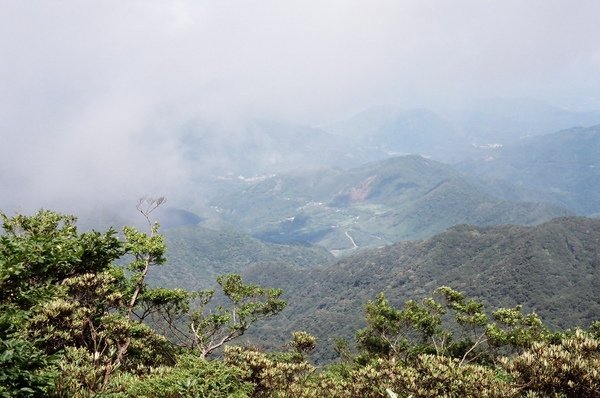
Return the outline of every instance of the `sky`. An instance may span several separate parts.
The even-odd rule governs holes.
[[[193,120],[217,120],[228,129],[215,129],[213,139],[232,139],[218,136],[235,129],[237,119],[260,118],[315,125],[342,119],[373,105],[392,104],[405,108],[452,106],[474,98],[501,97],[534,97],[571,109],[600,109],[600,2],[593,0],[515,0],[273,1],[122,1],[20,1],[0,0],[0,207],[10,211],[75,203],[101,202],[116,196],[125,198],[174,192],[183,184],[188,184],[189,171],[182,157],[181,128]]]

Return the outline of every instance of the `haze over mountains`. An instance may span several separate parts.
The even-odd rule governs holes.
[[[200,121],[187,125],[181,143],[187,160],[196,173],[252,177],[256,175],[325,167],[354,168],[371,161],[380,160],[393,156],[417,154],[447,163],[453,164],[478,155],[480,151],[494,145],[503,146],[515,144],[527,137],[556,132],[567,128],[600,124],[600,112],[577,112],[559,108],[538,100],[518,98],[479,101],[459,109],[441,109],[437,111],[424,108],[406,109],[393,106],[384,106],[369,108],[345,119],[316,127],[264,120],[240,120],[235,124]]]
[[[576,6],[564,1],[548,4],[508,1],[490,5],[462,1],[432,6],[426,2],[317,4],[304,3],[225,6],[184,1],[159,6],[108,1],[86,6],[69,0],[60,7],[49,4],[36,7],[10,0],[3,8],[0,41],[4,62],[0,73],[5,86],[0,95],[0,182],[5,193],[0,199],[0,209],[31,212],[43,206],[78,213],[89,208],[120,206],[143,195],[167,196],[173,206],[196,212],[202,211],[211,177],[253,177],[307,168],[337,167],[349,169],[394,155],[417,154],[446,162],[458,162],[474,145],[507,144],[514,138],[599,123],[598,43],[597,5],[590,1]]]
[[[458,108],[443,109],[438,112],[425,108],[405,110],[390,106],[383,106],[368,109],[355,115],[348,119],[327,126],[333,131],[346,137],[350,137],[361,146],[368,147],[385,155],[417,154],[443,161],[453,163],[477,154],[476,149],[496,145],[510,145],[530,136],[551,133],[575,126],[588,126],[600,123],[600,111],[578,112],[566,110],[535,99],[523,98],[497,98],[470,102]]]

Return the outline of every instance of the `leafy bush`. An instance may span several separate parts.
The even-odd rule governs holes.
[[[220,361],[211,361],[202,359],[197,356],[188,354],[180,357],[176,366],[155,368],[145,375],[140,376],[129,373],[121,374],[112,382],[111,389],[118,392],[107,395],[112,398],[178,398],[183,397],[196,398],[215,398],[219,397],[246,398],[252,389],[252,385],[243,381],[242,373],[238,368],[227,365]]]
[[[576,330],[574,334],[565,336],[558,344],[554,344],[546,342],[534,342],[530,349],[513,358],[506,358],[502,361],[506,369],[512,376],[516,385],[526,392],[533,392],[542,396],[585,397],[600,397],[600,342],[591,335],[580,330]]]

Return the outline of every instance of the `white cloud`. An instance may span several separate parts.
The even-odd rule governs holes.
[[[600,87],[600,25],[596,23],[600,8],[598,1],[441,1],[211,1],[87,1],[32,2],[4,0],[0,17],[0,82],[0,165],[3,175],[12,175],[9,195],[20,200],[36,195],[62,197],[87,186],[91,193],[141,191],[146,187],[165,190],[186,177],[177,149],[178,126],[199,116],[226,118],[252,115],[321,123],[374,104],[388,102],[408,106],[450,102],[469,97],[494,96],[536,96],[553,100],[597,98]]]

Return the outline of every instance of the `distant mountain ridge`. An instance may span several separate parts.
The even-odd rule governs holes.
[[[509,202],[496,199],[469,182],[449,166],[413,154],[370,163],[348,171],[334,169],[274,176],[265,180],[246,184],[244,188],[212,199],[210,202],[224,219],[245,229],[262,240],[280,243],[303,242],[320,245],[332,250],[351,250],[357,247],[385,245],[403,239],[414,239],[430,236],[456,224],[465,223],[484,225],[515,223],[532,224],[569,214],[562,209],[542,204]]]
[[[416,154],[431,157],[437,160],[450,161],[458,159],[466,153],[469,148],[469,143],[456,126],[429,109],[419,109],[401,110],[390,107],[375,107],[363,111],[346,120],[331,124],[328,128],[339,135],[350,138],[357,147],[365,147],[377,152],[380,157],[385,157],[410,154]]]
[[[525,137],[549,133],[574,126],[587,126],[600,123],[600,112],[577,112],[551,105],[539,100],[523,98],[498,98],[470,102],[451,110],[421,108],[405,109],[391,105],[371,107],[340,120],[315,126],[289,122],[234,117],[222,120],[194,119],[182,126],[178,146],[181,150],[182,160],[195,179],[212,175],[243,175],[247,177],[258,175],[289,172],[299,169],[340,167],[345,169],[394,156],[416,154],[449,163],[456,163],[477,152],[476,146],[484,146],[492,144],[511,145]]]
[[[590,126],[600,123],[600,111],[578,111],[567,109],[533,98],[489,98],[470,101],[460,109],[446,116],[449,121],[460,128],[471,141],[480,144],[499,143],[505,145],[511,145],[525,138],[539,135],[550,134],[557,131],[578,126]]]
[[[448,163],[455,163],[478,153],[478,148],[496,145],[505,146],[515,144],[528,137],[546,134],[576,126],[590,126],[600,123],[600,111],[589,111],[585,112],[569,110],[530,98],[493,98],[468,101],[452,110],[410,109],[402,109],[392,106],[380,106],[369,108],[346,119],[328,125],[324,128],[352,140],[357,147],[366,147],[379,153],[379,158],[405,154],[418,154]]]
[[[510,200],[543,201],[565,207],[572,211],[582,215],[600,214],[600,125],[590,127],[568,129],[551,134],[532,137],[517,144],[492,151],[486,157],[462,163],[457,168],[484,181],[492,193]]]

